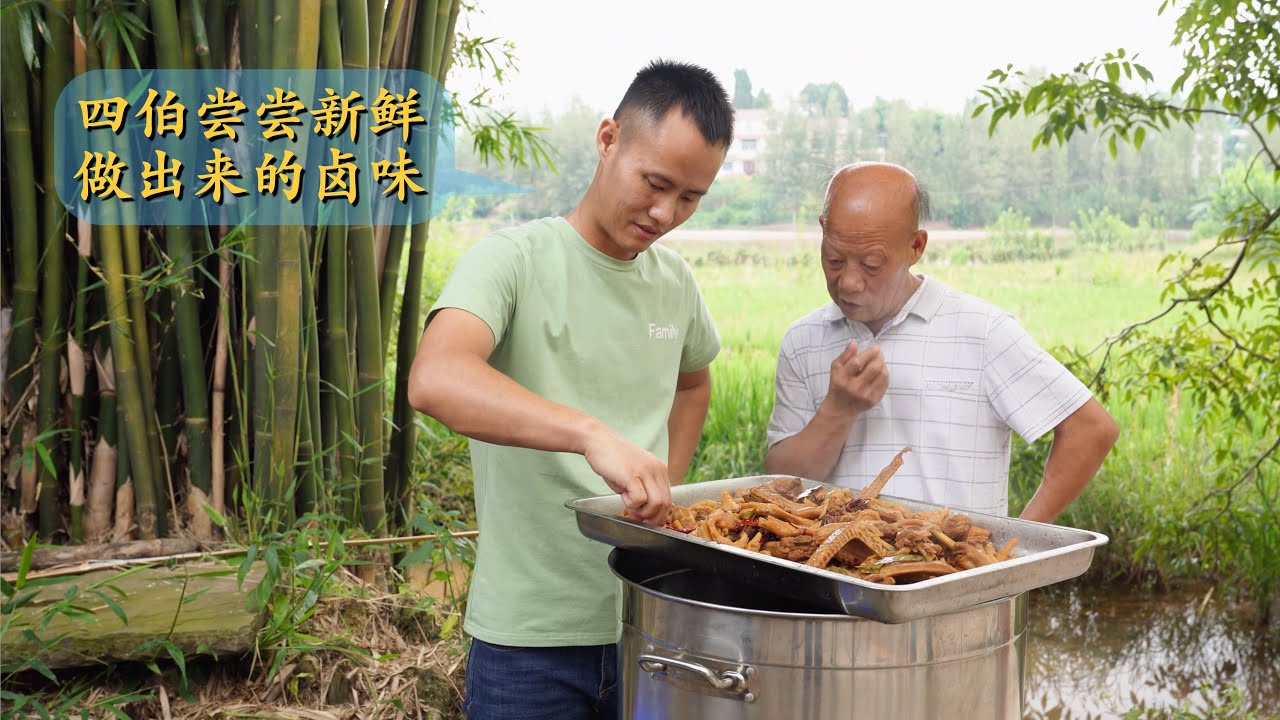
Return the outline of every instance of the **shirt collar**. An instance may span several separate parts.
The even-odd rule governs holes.
[[[922,274],[918,276],[922,281],[920,285],[893,319],[886,326],[883,330],[897,325],[905,319],[907,315],[914,315],[926,321],[930,320],[937,312],[942,304],[944,296],[944,289],[941,284]],[[836,322],[846,320],[844,314],[834,302],[829,302],[824,309],[824,319],[828,322]]]

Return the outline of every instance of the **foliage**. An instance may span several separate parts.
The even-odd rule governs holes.
[[[800,92],[799,103],[803,113],[810,115],[837,116],[844,117],[848,116],[850,107],[848,96],[842,85],[835,81],[824,83],[807,83]]]
[[[1085,210],[1080,213],[1078,222],[1072,222],[1071,227],[1075,234],[1077,243],[1082,248],[1086,249],[1107,251],[1127,249],[1132,245],[1132,232],[1126,223],[1107,208],[1099,210]]]
[[[991,262],[1006,262],[1014,260],[1039,260],[1052,258],[1056,254],[1053,234],[1037,230],[1032,232],[1029,217],[1014,208],[1005,208],[991,226],[987,228],[987,248],[986,259]]]
[[[734,89],[732,101],[733,105],[736,109],[750,109],[754,107],[754,97],[752,91],[752,84],[746,69],[739,68],[734,70]]]
[[[1198,701],[1188,700],[1181,703],[1175,708],[1133,708],[1123,714],[1123,720],[1267,720],[1276,716],[1270,714],[1264,715],[1249,708],[1243,691],[1238,686],[1232,685],[1225,688],[1218,687],[1211,683],[1206,682],[1198,689],[1208,699]]]
[[[1252,157],[1243,178],[1227,185],[1245,192],[1219,193],[1210,207],[1223,228],[1210,248],[1197,254],[1178,252],[1167,256],[1162,265],[1174,273],[1163,294],[1166,306],[1152,317],[1128,326],[1079,360],[1093,365],[1092,382],[1101,392],[1127,399],[1185,391],[1202,410],[1199,427],[1216,430],[1243,424],[1257,440],[1247,444],[1231,432],[1205,432],[1214,450],[1204,465],[1214,478],[1213,486],[1178,518],[1181,532],[1195,532],[1218,518],[1229,517],[1239,526],[1265,528],[1280,525],[1276,497],[1280,427],[1273,421],[1280,407],[1280,206],[1271,190],[1280,173],[1274,132],[1280,123],[1280,31],[1280,4],[1270,0],[1240,0],[1225,3],[1208,0],[1165,1],[1159,11],[1179,11],[1173,41],[1182,51],[1185,68],[1166,93],[1129,89],[1135,78],[1149,86],[1152,74],[1121,49],[1036,81],[1010,67],[994,70],[974,115],[990,113],[990,133],[1004,120],[1022,113],[1040,123],[1031,148],[1067,141],[1092,129],[1105,139],[1114,158],[1121,143],[1141,150],[1149,135],[1164,134],[1178,122],[1195,128],[1217,115],[1252,137]],[[1237,548],[1232,579],[1253,584],[1256,595],[1269,599],[1280,585],[1275,569],[1266,569],[1275,538]],[[1242,500],[1255,489],[1262,502]]]
[[[1002,120],[1003,133],[987,138],[984,124],[968,121],[963,113],[947,113],[880,98],[867,107],[810,113],[798,107],[770,110],[756,173],[749,182],[729,183],[734,177],[719,177],[687,227],[737,227],[749,222],[763,225],[794,222],[814,228],[826,179],[839,165],[858,160],[886,160],[910,168],[931,191],[934,223],[956,227],[991,226],[1010,205],[1029,217],[1032,227],[1065,227],[1084,210],[1107,207],[1131,226],[1141,225],[1144,216],[1172,227],[1190,227],[1205,197],[1217,184],[1220,166],[1230,168],[1246,157],[1249,145],[1220,117],[1208,118],[1195,130],[1179,125],[1164,133],[1147,137],[1141,154],[1121,146],[1113,161],[1104,142],[1078,134],[1061,147],[1043,148],[1028,158],[1025,148],[1035,134],[1034,122],[1023,116]],[[594,128],[603,114],[576,101],[558,113],[540,115],[533,124],[544,129],[556,171],[536,166],[509,171],[503,178],[533,191],[525,196],[470,197],[454,202],[452,218],[496,218],[512,224],[569,207],[589,182],[595,167]],[[482,165],[472,142],[459,141],[459,160],[473,168]],[[707,213],[713,197],[736,208],[732,213]]]
[[[514,43],[497,37],[472,36],[464,31],[458,34],[454,45],[453,60],[458,67],[474,71],[481,77],[482,87],[468,97],[452,96],[454,116],[471,140],[473,151],[483,164],[495,163],[517,167],[544,166],[554,169],[550,143],[543,136],[543,128],[522,123],[512,113],[496,111],[490,98],[493,88],[501,86],[517,67]],[[478,5],[464,1],[464,8],[470,13],[479,12]]]
[[[767,191],[767,184],[747,177],[733,176],[719,179],[700,202],[698,210],[682,228],[724,228],[758,226],[776,222],[780,217],[777,197]]]

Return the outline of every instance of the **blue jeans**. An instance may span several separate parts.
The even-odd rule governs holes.
[[[617,686],[617,648],[615,644],[592,646],[558,647],[514,647],[487,643],[473,637],[467,664],[465,698],[463,708],[468,720],[615,720],[619,715]]]

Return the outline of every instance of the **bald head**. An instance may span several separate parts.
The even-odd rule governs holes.
[[[928,219],[930,209],[928,193],[909,171],[897,164],[878,162],[857,162],[845,166],[836,171],[828,184],[821,216],[825,222],[835,207],[858,214],[873,212],[882,213],[891,213],[909,221],[912,230],[918,229],[921,223]]]

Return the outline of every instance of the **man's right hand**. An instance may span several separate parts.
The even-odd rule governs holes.
[[[845,417],[856,416],[877,405],[886,393],[889,383],[889,372],[880,348],[874,345],[859,354],[857,340],[851,340],[848,346],[831,364],[828,395],[823,402],[833,414]]]
[[[590,434],[583,454],[593,470],[603,478],[610,488],[621,495],[628,514],[643,522],[656,525],[665,522],[670,504],[670,486],[667,467],[657,456],[637,446],[606,426],[602,426]]]

